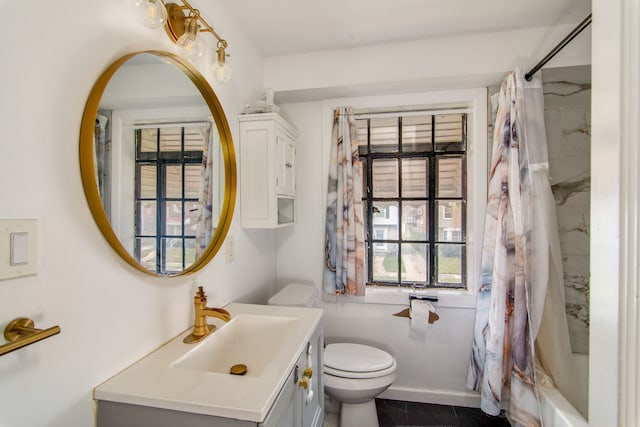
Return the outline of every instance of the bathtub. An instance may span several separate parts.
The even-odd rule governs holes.
[[[540,393],[541,409],[544,427],[588,427],[588,423],[584,415],[567,400],[558,389],[544,386],[539,386]],[[582,412],[586,414],[588,405],[588,355],[582,355],[576,354],[574,357],[574,362],[580,368],[581,378],[575,380],[575,392],[578,393],[574,397],[579,403]]]

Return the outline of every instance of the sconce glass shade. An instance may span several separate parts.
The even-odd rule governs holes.
[[[132,7],[137,20],[143,25],[148,28],[156,29],[164,26],[167,20],[167,12],[166,8],[161,0],[132,0]]]
[[[185,31],[183,35],[179,37],[176,43],[180,55],[191,62],[203,56],[205,49],[204,44],[200,38],[198,38],[199,27],[196,19],[190,18],[186,18],[185,23]]]
[[[217,61],[213,69],[216,80],[222,83],[226,83],[231,79],[232,75],[232,70],[231,66],[227,63],[221,64]]]
[[[224,83],[228,82],[232,76],[232,69],[226,60],[227,56],[224,47],[219,45],[217,52],[217,60],[213,68],[214,75],[217,81]]]

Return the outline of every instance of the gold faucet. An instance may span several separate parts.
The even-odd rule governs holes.
[[[207,322],[207,317],[215,317],[227,322],[231,319],[231,315],[225,310],[221,308],[214,308],[206,307],[207,298],[202,286],[199,286],[196,294],[194,297],[195,319],[192,333],[183,339],[183,342],[188,343],[195,343],[201,340],[216,329],[216,325],[209,325]]]

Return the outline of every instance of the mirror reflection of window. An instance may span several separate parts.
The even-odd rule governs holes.
[[[210,124],[190,124],[181,124],[138,126],[134,127],[136,152],[135,167],[135,233],[134,256],[145,268],[160,274],[169,274],[181,271],[193,264],[197,257],[197,245],[198,223],[202,214],[202,178],[203,151],[208,139]]]

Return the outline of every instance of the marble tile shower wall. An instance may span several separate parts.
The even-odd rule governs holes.
[[[591,87],[589,66],[580,66],[543,70],[543,85],[545,109],[545,123],[548,143],[551,185],[555,200],[560,242],[563,260],[566,310],[572,347],[575,353],[589,353],[589,320],[590,204],[590,145],[591,123],[590,105]],[[500,87],[489,87],[489,94],[497,93]],[[492,117],[489,129],[491,137],[493,131],[492,127],[495,117]]]
[[[566,307],[572,347],[575,353],[589,353],[589,320],[590,206],[590,149],[591,123],[590,100],[591,94],[590,67],[571,67],[544,74],[545,125],[548,138],[551,182],[556,204],[556,208],[563,261]]]

